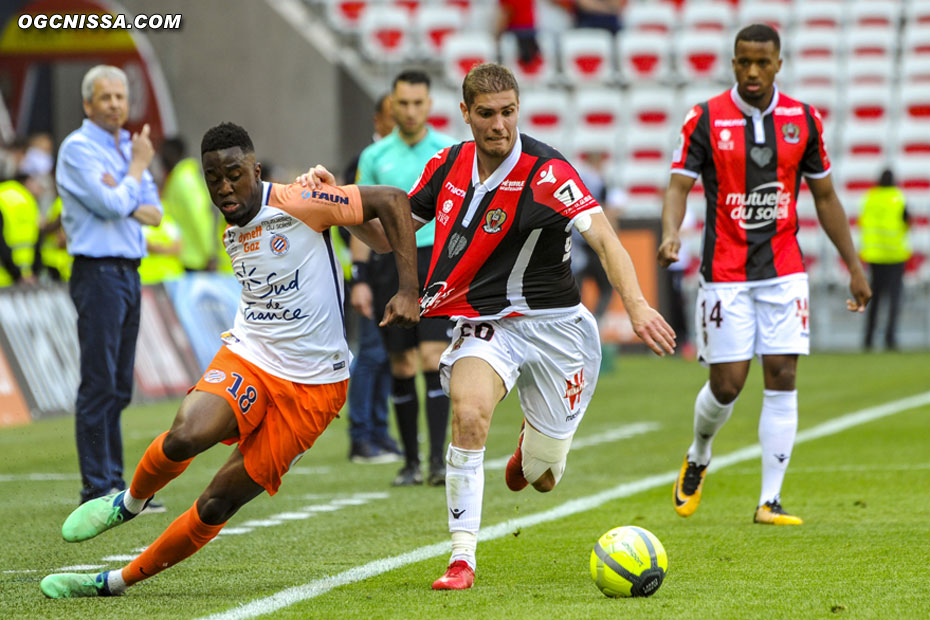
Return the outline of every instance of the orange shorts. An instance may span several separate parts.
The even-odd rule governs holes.
[[[348,380],[320,385],[295,383],[270,374],[232,352],[223,345],[193,389],[222,396],[230,404],[238,422],[239,436],[223,442],[229,444],[239,442],[238,450],[243,454],[245,468],[250,477],[271,495],[276,493],[281,483],[281,478],[313,444],[339,412],[346,400]]]

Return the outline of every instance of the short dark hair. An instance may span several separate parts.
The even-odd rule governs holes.
[[[740,41],[758,42],[763,43],[770,41],[774,43],[775,49],[780,52],[780,38],[778,32],[771,26],[767,24],[755,23],[741,29],[737,34],[734,43],[734,53],[736,45]]]
[[[886,167],[881,173],[878,181],[878,185],[884,187],[890,187],[895,185],[894,175],[892,170]]]
[[[513,90],[519,102],[519,87],[516,79],[511,71],[505,66],[495,63],[484,63],[472,67],[464,79],[462,87],[463,95],[463,100],[467,108],[470,108],[476,96],[480,94],[491,94]]]
[[[208,152],[226,149],[239,146],[245,152],[250,153],[254,153],[254,147],[249,135],[245,129],[231,122],[224,122],[209,129],[204,135],[201,145],[201,155]]]
[[[385,93],[376,99],[374,110],[374,114],[381,114],[385,101],[391,97],[391,93]]]
[[[398,82],[403,82],[411,84],[425,84],[426,88],[429,89],[431,85],[431,80],[427,73],[421,70],[412,69],[403,71],[395,77],[392,83],[392,92],[396,87]]]

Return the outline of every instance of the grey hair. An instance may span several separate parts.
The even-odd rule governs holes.
[[[122,81],[128,92],[128,80],[124,71],[117,67],[109,65],[96,65],[86,72],[82,80],[81,88],[82,100],[89,102],[92,100],[94,87],[95,82],[100,79],[118,79]]]

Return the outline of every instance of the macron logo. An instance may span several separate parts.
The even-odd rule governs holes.
[[[455,187],[450,181],[446,181],[444,188],[454,195],[459,197],[464,198],[466,194],[465,190]]]
[[[552,165],[549,165],[548,169],[544,171],[540,171],[539,175],[540,179],[537,183],[537,186],[548,183],[554,184],[557,180],[552,171]]]
[[[455,519],[459,519],[462,514],[464,514],[465,510],[465,509],[458,510],[451,508],[450,507],[450,511],[452,515]]]

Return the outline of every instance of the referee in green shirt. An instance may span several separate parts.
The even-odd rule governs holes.
[[[449,414],[449,401],[441,387],[438,370],[440,356],[450,341],[452,324],[445,319],[425,318],[414,328],[384,327],[381,331],[391,362],[392,398],[405,456],[405,464],[392,483],[396,486],[422,485],[418,444],[419,400],[414,379],[419,366],[423,371],[426,387],[426,412],[430,443],[430,463],[428,481],[431,485],[443,485],[445,480],[444,453]],[[360,156],[356,183],[360,185],[390,185],[407,190],[412,188],[427,162],[440,150],[458,141],[431,129],[426,123],[431,106],[429,76],[422,71],[408,70],[399,74],[392,83],[391,107],[396,127],[391,134],[366,148]],[[363,314],[373,310],[376,322],[380,322],[386,303],[399,287],[390,255],[366,257],[367,249],[352,245],[357,284],[353,287],[350,300],[355,310]],[[432,222],[417,231],[419,282],[426,282],[434,236],[434,226]]]

